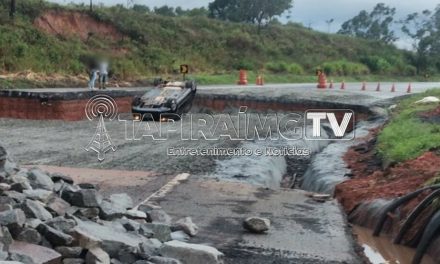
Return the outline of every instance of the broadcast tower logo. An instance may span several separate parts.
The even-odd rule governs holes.
[[[107,131],[105,124],[104,119],[108,119],[110,121],[114,120],[117,116],[118,112],[118,108],[116,103],[114,99],[110,96],[101,94],[102,95],[97,95],[91,98],[88,102],[85,109],[85,113],[88,119],[91,121],[98,119],[98,124],[94,135],[91,141],[85,148],[86,151],[95,151],[98,155],[98,159],[101,163],[105,159],[105,155],[108,151],[112,150],[113,152],[116,151],[116,147],[113,143],[110,136]]]

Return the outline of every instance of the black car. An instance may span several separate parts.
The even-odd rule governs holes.
[[[191,107],[192,102],[197,90],[197,86],[195,81],[186,81],[184,82],[165,82],[157,86],[153,89],[149,91],[142,96],[135,97],[132,104],[132,112],[135,118],[139,118],[143,117],[148,118],[152,118],[156,120],[162,117],[171,116],[171,114],[176,114],[180,115]]]

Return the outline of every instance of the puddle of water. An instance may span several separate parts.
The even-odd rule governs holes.
[[[385,236],[377,237],[372,237],[372,230],[357,226],[353,226],[353,231],[357,236],[359,244],[364,248],[364,252],[372,264],[411,264],[415,251],[414,249],[400,245],[393,244],[390,238]],[[434,260],[428,256],[425,256],[421,264],[435,264]]]

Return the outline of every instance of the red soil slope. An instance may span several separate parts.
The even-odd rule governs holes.
[[[78,37],[84,41],[88,39],[90,35],[97,36],[110,40],[116,41],[122,39],[123,35],[112,25],[98,21],[85,13],[70,11],[64,11],[53,10],[46,12],[34,21],[34,25],[41,30],[49,34],[58,35],[66,37]]]

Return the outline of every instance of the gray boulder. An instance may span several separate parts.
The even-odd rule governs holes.
[[[26,195],[25,195],[22,193],[14,191],[5,191],[4,193],[7,197],[11,198],[17,203],[23,203],[26,199]]]
[[[0,191],[6,191],[10,190],[11,186],[9,184],[5,183],[0,183]]]
[[[126,229],[124,230],[138,232],[141,225],[141,224],[136,221],[129,219],[118,219],[117,221]]]
[[[70,204],[65,201],[62,199],[56,196],[51,196],[46,204],[46,207],[49,211],[54,213],[59,216],[64,216],[69,208],[70,208]]]
[[[176,231],[171,233],[171,238],[172,240],[176,240],[184,242],[188,242],[190,240],[190,236],[183,231]]]
[[[44,189],[52,191],[54,186],[54,184],[51,178],[47,174],[42,171],[38,169],[31,169],[28,174],[28,178],[32,187],[35,189]]]
[[[16,255],[10,260],[20,261],[24,263],[33,263],[37,264],[42,263],[61,263],[61,255],[55,251],[49,248],[24,242],[20,242],[16,241],[10,246],[10,253]]]
[[[48,191],[43,189],[37,189],[35,190],[24,190],[23,193],[29,199],[37,200],[43,202],[43,203],[47,203],[52,196],[54,195],[52,191]]]
[[[183,264],[179,260],[171,258],[161,257],[157,256],[153,256],[148,259],[151,263],[158,264]]]
[[[177,221],[173,227],[173,231],[183,231],[190,236],[194,236],[197,235],[199,227],[193,223],[191,218],[190,217],[186,217]]]
[[[141,258],[146,259],[147,259],[151,256],[158,255],[159,250],[162,245],[162,243],[158,243],[150,239],[140,244],[139,247],[139,251],[138,253]]]
[[[68,184],[72,184],[74,183],[73,179],[69,176],[57,173],[54,173],[50,175],[51,178],[53,182],[58,182],[62,181],[68,183]]]
[[[147,214],[141,211],[133,209],[126,211],[125,216],[132,219],[147,219]]]
[[[74,215],[82,218],[93,219],[98,218],[98,217],[100,213],[100,209],[98,208],[79,208],[73,213]]]
[[[15,209],[13,210],[12,210],[0,212],[0,225],[4,226],[8,226],[13,225],[22,227],[26,220],[26,217],[24,213],[21,209]]]
[[[119,193],[121,194],[112,194],[109,198],[110,201],[115,205],[125,209],[129,209],[133,208],[134,204],[132,199],[128,194],[124,193]]]
[[[116,204],[109,200],[103,200],[100,204],[100,217],[103,219],[108,220],[112,220],[117,218],[121,218],[126,212],[126,208],[116,203]]]
[[[170,241],[171,239],[171,229],[169,225],[158,223],[146,223],[148,224],[144,224],[143,226],[149,229],[153,232],[153,237],[157,239],[162,242]]]
[[[94,248],[89,249],[86,255],[85,260],[86,264],[109,264],[110,262],[110,258],[108,254],[102,249],[98,247],[94,247]]]
[[[84,221],[77,219],[76,220],[78,224],[73,230],[74,236],[78,242],[80,246],[87,248],[95,246],[100,246],[112,257],[116,256],[118,252],[121,248],[126,247],[137,248],[139,244],[144,243],[147,239],[139,235],[131,233],[127,233],[125,230],[121,231],[120,229],[105,225],[101,225],[94,222],[88,221]]]
[[[32,244],[37,244],[37,245],[41,242],[42,238],[40,234],[37,230],[30,228],[24,228],[18,235],[16,239],[16,240],[29,243]]]
[[[55,229],[45,224],[40,224],[37,229],[40,233],[41,234],[55,247],[60,246],[64,246],[69,245],[71,244],[73,240],[72,236],[69,235]]]
[[[0,250],[3,251],[7,251],[9,250],[9,246],[12,244],[13,240],[13,239],[7,227],[1,227],[0,230],[0,243],[1,247]]]
[[[215,264],[222,264],[224,255],[216,249],[212,247],[204,245],[191,244],[183,242],[177,241],[170,241],[165,243],[160,250],[162,256],[176,259],[180,260],[184,264],[208,264],[206,263]]]
[[[23,192],[23,190],[31,190],[32,188],[32,187],[28,179],[27,174],[21,173],[23,174],[17,174],[10,177],[11,188],[10,189],[14,191],[21,192]]]
[[[36,218],[45,221],[50,219],[54,217],[45,209],[43,204],[37,201],[30,200],[28,199],[21,205],[22,209],[28,218]]]
[[[99,207],[100,203],[102,202],[102,198],[100,194],[94,189],[82,189],[75,191],[67,190],[67,189],[62,192],[62,198],[72,205],[74,206],[91,208],[89,207]]]
[[[147,212],[148,218],[151,222],[158,223],[162,223],[170,225],[172,223],[172,219],[164,210],[160,209],[152,209]]]
[[[85,250],[81,247],[68,247],[63,246],[59,247],[56,247],[55,250],[56,251],[61,254],[63,258],[80,258],[82,255],[84,251]]]
[[[64,259],[63,260],[63,264],[84,264],[85,262],[85,260],[81,258],[66,258]]]
[[[46,224],[55,229],[62,232],[67,233],[71,232],[71,231],[76,225],[76,221],[72,219],[67,219],[63,217],[56,217],[45,222],[45,224]]]
[[[254,217],[249,217],[251,218],[247,218],[243,223],[243,227],[247,230],[253,233],[263,233],[269,230],[271,225],[270,220],[266,218]]]

